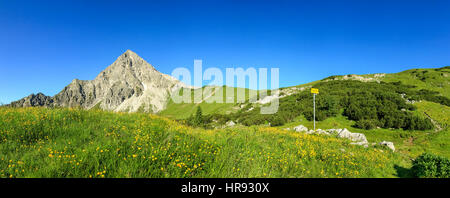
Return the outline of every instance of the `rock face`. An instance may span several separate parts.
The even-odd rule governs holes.
[[[17,107],[22,107],[41,106],[48,106],[52,104],[53,102],[53,101],[52,97],[44,95],[45,94],[39,93],[37,94],[32,94],[20,100],[13,102],[6,106]]]
[[[140,111],[151,112],[158,112],[164,109],[171,93],[176,90],[182,87],[188,87],[173,77],[161,73],[131,50],[127,50],[125,53],[118,57],[116,61],[99,74],[94,80],[81,80],[75,79],[59,93],[53,97],[43,96],[39,96],[45,102],[37,102],[28,104],[32,106],[76,107],[88,109],[95,107],[105,110],[132,112]],[[23,99],[12,103],[13,106],[20,106],[20,101],[26,101],[21,104],[26,105],[29,97]]]

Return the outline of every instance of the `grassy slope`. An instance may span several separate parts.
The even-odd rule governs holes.
[[[204,114],[219,113],[224,114],[237,111],[239,109],[239,105],[235,99],[235,103],[210,103],[203,101],[200,103],[183,103],[179,104],[175,103],[171,100],[169,102],[166,109],[165,109],[158,114],[172,119],[186,119],[196,111],[198,105],[201,107]],[[222,92],[224,102],[227,96],[226,91],[234,91],[234,96],[236,96],[238,92],[244,92],[246,101],[249,97],[249,89],[242,88],[222,87],[218,87],[216,91],[217,93]],[[194,98],[194,90],[189,90],[191,91],[192,101],[201,101],[201,99]]]
[[[417,113],[424,117],[423,112],[428,114],[441,125],[444,129],[437,133],[433,131],[410,131],[383,129],[366,130],[350,127],[355,123],[342,116],[333,117],[318,123],[319,128],[325,129],[332,128],[347,128],[353,132],[364,133],[370,142],[379,142],[384,140],[394,142],[399,152],[404,154],[405,163],[409,163],[409,159],[427,151],[445,156],[450,157],[450,128],[450,107],[432,102],[424,101],[415,104],[418,108]],[[404,84],[417,86],[417,89],[425,89],[437,91],[443,96],[450,97],[450,68],[445,67],[434,69],[413,69],[391,74],[387,74],[379,80],[387,82],[395,82],[400,81]],[[180,105],[169,106],[169,109],[161,114],[166,116],[178,118],[184,118],[194,113],[196,105],[190,104],[185,106],[180,109]],[[213,112],[224,113],[236,110],[237,106],[228,104],[220,104],[216,106],[213,104],[200,104],[205,114]],[[292,127],[301,124],[311,128],[313,123],[299,117],[296,122],[286,124],[280,128]],[[312,85],[321,81],[316,81],[294,87],[300,87]],[[373,77],[374,74],[360,75],[366,77]]]
[[[443,129],[441,132],[427,131],[412,131],[400,132],[406,134],[401,136],[395,135],[390,135],[386,132],[368,131],[361,131],[370,137],[379,139],[382,138],[389,138],[397,142],[400,148],[404,148],[404,152],[414,157],[423,152],[430,152],[450,157],[450,107],[436,103],[427,101],[423,101],[413,104],[418,108],[417,113],[422,115],[425,111],[431,118],[439,123]],[[388,74],[380,80],[387,82],[395,82],[400,81],[404,84],[417,86],[417,89],[425,89],[437,91],[443,96],[450,98],[450,67],[441,67],[443,68],[429,69],[414,69],[392,74]]]
[[[397,73],[387,74],[383,77],[379,78],[381,81],[390,82],[395,82],[400,81],[405,84],[418,86],[416,89],[426,89],[440,92],[444,96],[450,98],[450,68],[444,67],[445,68],[429,69],[412,69]],[[195,112],[197,106],[201,106],[204,114],[216,113],[227,113],[236,111],[239,107],[235,104],[224,103],[222,104],[214,104],[203,102],[200,104],[176,104],[170,101],[166,109],[159,114],[170,118],[182,119],[187,118]],[[299,85],[291,87],[300,87],[311,86],[322,81],[321,80]],[[368,74],[366,75],[360,75],[366,77],[373,77],[375,74]],[[249,89],[244,89],[247,94]],[[244,88],[235,88],[239,90]],[[248,93],[245,98],[248,99]]]
[[[384,177],[409,176],[405,170],[410,167],[410,159],[426,151],[450,157],[449,107],[431,102],[423,101],[415,104],[418,108],[418,112],[426,112],[435,120],[445,127],[441,132],[427,131],[409,131],[384,129],[364,130],[351,127],[354,123],[342,116],[327,119],[318,123],[318,128],[349,128],[350,131],[364,133],[370,142],[378,142],[385,140],[394,142],[398,152],[392,153],[371,148],[367,149],[350,145],[343,140],[326,137],[289,132],[271,128],[247,127],[210,131],[185,127],[164,118],[139,114],[108,113],[95,110],[91,111],[32,109],[0,109],[0,177],[102,177],[262,177]],[[394,74],[388,74],[381,80],[389,82],[401,81],[405,84],[412,84],[422,88],[439,91],[443,95],[449,97],[448,79],[444,74],[449,70],[419,69],[421,73],[427,70],[423,77],[410,70]],[[185,118],[194,113],[197,105],[201,106],[205,114],[214,112],[225,113],[236,110],[239,104],[203,104],[169,104],[167,109],[159,114],[172,118]],[[299,116],[294,122],[286,124],[280,128],[292,127],[301,124],[312,129],[312,123]]]
[[[0,177],[395,177],[402,173],[401,156],[385,149],[375,148],[363,148],[359,146],[350,145],[348,141],[341,139],[291,132],[274,128],[256,127],[240,127],[218,130],[193,129],[166,118],[140,113],[116,113],[93,110],[26,108],[17,109],[0,108],[0,170]]]
[[[413,85],[417,86],[417,89],[426,89],[440,92],[444,96],[450,98],[450,85],[449,81],[450,77],[450,67],[442,67],[444,68],[430,69],[415,69],[407,70],[402,72],[391,74],[387,74],[382,80],[386,82],[393,82],[400,81],[404,84]]]
[[[351,131],[365,134],[370,142],[379,142],[384,140],[394,142],[397,150],[402,153],[404,159],[402,164],[407,167],[411,166],[409,158],[414,158],[424,152],[429,152],[445,156],[450,158],[450,107],[436,103],[427,101],[423,101],[413,104],[418,108],[416,113],[422,116],[424,111],[442,126],[443,130],[438,132],[432,131],[406,131],[399,129],[381,129],[365,130],[352,127],[354,122],[341,115],[316,123],[318,128],[326,129],[333,128],[347,128]],[[379,79],[386,82],[395,82],[400,81],[405,84],[418,86],[416,89],[425,89],[437,91],[443,96],[450,97],[450,68],[442,68],[440,69],[414,69],[392,74],[388,74],[383,78]],[[313,128],[313,123],[300,116],[294,121],[278,128],[282,128],[293,127],[302,124],[309,128]],[[373,73],[368,75],[361,75],[367,77],[373,77]]]

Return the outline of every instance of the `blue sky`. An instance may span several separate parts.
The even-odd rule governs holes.
[[[193,69],[193,59],[203,59],[203,67],[232,67],[280,67],[280,87],[289,86],[310,82],[329,76],[342,74],[391,73],[413,68],[430,68],[450,65],[450,1],[305,1],[125,1],[12,1],[0,0],[0,103],[8,103],[33,93],[41,92],[53,96],[61,90],[74,79],[91,80],[127,49],[133,50],[163,73],[170,74],[174,68],[185,67]]]

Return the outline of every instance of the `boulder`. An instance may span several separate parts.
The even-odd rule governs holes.
[[[231,127],[231,126],[235,126],[236,124],[232,121],[228,121],[226,124],[226,126]]]
[[[310,130],[306,131],[306,134],[314,134],[316,132],[313,130]]]
[[[384,146],[385,146],[392,150],[394,153],[395,151],[395,147],[393,142],[383,141],[378,144]]]
[[[329,129],[326,131],[332,134],[336,134],[340,133],[343,129]]]
[[[330,135],[331,134],[326,131],[321,129],[318,129],[313,133],[318,134]]]
[[[299,126],[294,127],[294,130],[298,132],[304,132],[308,131],[308,128],[302,125],[297,125]]]
[[[337,132],[337,137],[342,138],[346,138],[351,140],[352,141],[357,142],[361,142],[367,144],[368,142],[364,134],[358,133],[353,133],[349,131],[345,128]]]
[[[368,143],[366,142],[353,142],[349,144],[362,146],[365,148],[369,147],[368,146]]]

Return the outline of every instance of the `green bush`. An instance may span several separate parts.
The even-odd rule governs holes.
[[[368,129],[372,129],[377,127],[379,124],[379,122],[377,120],[373,119],[363,119],[365,120],[360,120],[355,123],[355,127],[368,130]]]
[[[412,169],[415,175],[415,176],[419,177],[430,178],[450,178],[450,160],[444,157],[439,156],[427,153],[424,153],[418,157],[413,161],[413,165]]]
[[[188,118],[186,123],[190,126],[197,127],[205,127],[205,123],[206,121],[203,116],[202,113],[202,109],[199,107],[197,107],[197,109],[196,113]]]
[[[368,129],[377,127],[384,128],[392,128],[410,130],[429,130],[435,128],[429,119],[415,115],[412,111],[416,110],[415,106],[407,103],[403,97],[410,99],[418,98],[416,99],[426,98],[438,100],[442,103],[447,103],[448,98],[441,96],[436,96],[437,92],[426,90],[413,90],[414,86],[404,85],[400,82],[387,83],[383,82],[378,83],[373,82],[350,81],[336,81],[320,82],[313,86],[321,90],[320,94],[316,95],[316,121],[322,121],[330,117],[334,117],[339,114],[347,116],[349,120],[356,121],[356,127]],[[270,115],[260,114],[260,107],[256,107],[250,110],[250,104],[237,112],[232,113],[225,117],[218,115],[213,115],[211,120],[204,120],[206,124],[215,119],[221,123],[227,120],[234,120],[246,126],[256,125],[260,125],[269,123],[273,126],[278,126],[292,121],[297,117],[302,115],[309,121],[313,121],[313,95],[308,91],[303,91],[284,97],[280,98],[278,111],[274,114]]]

